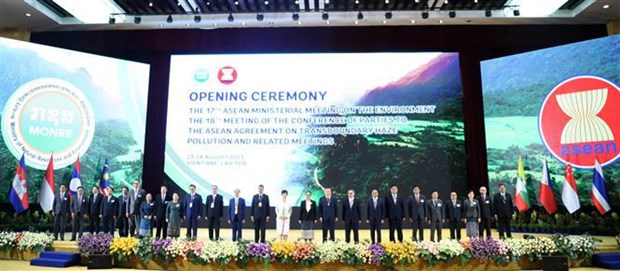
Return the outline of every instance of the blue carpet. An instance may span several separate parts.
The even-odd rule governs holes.
[[[620,270],[620,253],[603,253],[599,254],[596,254],[592,256],[592,262],[593,266],[607,269]]]
[[[35,266],[56,267],[66,267],[80,264],[80,254],[76,253],[66,252],[61,252],[45,251],[40,254],[40,257],[31,261],[30,264]]]

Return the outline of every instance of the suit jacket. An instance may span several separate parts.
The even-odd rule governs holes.
[[[435,203],[434,205],[432,199],[428,199],[430,200],[426,201],[427,207],[427,219],[431,221],[432,222],[437,221],[441,221],[445,219],[445,207],[441,199],[437,199],[436,205]]]
[[[237,211],[237,215],[242,221],[245,217],[245,213],[246,205],[244,198],[239,197],[238,200],[237,204],[238,204]],[[229,202],[228,215],[228,219],[232,222],[235,216],[235,197],[231,198]]]
[[[462,211],[463,205],[461,201],[457,199],[455,204],[454,205],[452,200],[447,201],[446,212],[446,219],[453,221],[454,220],[460,221],[462,218]]]
[[[207,210],[206,213],[206,217],[211,218],[221,218],[223,215],[223,198],[221,195],[217,194],[214,200],[213,195],[211,195],[207,196],[206,202],[206,206]],[[210,207],[213,202],[213,208]]]
[[[142,203],[146,200],[146,191],[143,189],[139,189],[137,192],[135,189],[131,189],[128,194],[129,196],[129,200],[127,206],[127,212],[130,214],[139,214],[140,212],[141,207]]]
[[[299,220],[306,221],[313,221],[317,219],[317,206],[315,201],[311,200],[310,208],[309,212],[306,208],[306,200],[302,200],[299,206]]]
[[[323,220],[334,219],[337,217],[337,205],[338,203],[336,198],[332,195],[329,201],[329,205],[326,197],[321,197],[319,201],[318,209],[318,213],[319,217],[323,219]]]
[[[514,213],[514,208],[512,196],[508,193],[505,193],[505,201],[502,197],[500,193],[496,193],[493,199],[493,210],[495,215],[498,215],[498,218],[511,218]]]
[[[129,196],[128,195],[124,195],[120,194],[122,195],[118,197],[119,206],[118,207],[118,216],[122,218],[126,218],[125,216],[127,212],[127,208],[129,199]]]
[[[480,211],[480,218],[485,219],[490,219],[494,213],[493,212],[493,202],[490,196],[486,195],[485,199],[484,200],[480,197],[477,198],[480,206],[479,205]]]
[[[200,195],[199,194],[195,194],[192,200],[192,194],[187,194],[184,200],[183,208],[184,212],[186,218],[193,217],[201,216],[203,211],[202,210],[202,199]],[[191,209],[190,207],[191,204]]]
[[[53,205],[53,209],[52,209],[55,215],[67,215],[70,211],[70,202],[69,193],[65,191],[64,196],[61,197],[60,193],[57,193],[54,198]]]
[[[415,195],[410,196],[408,200],[408,216],[410,219],[417,220],[424,220],[426,216],[425,212],[426,206],[425,204],[426,200],[424,195],[420,194],[419,197],[419,201],[416,201]]]
[[[373,197],[369,198],[367,202],[366,209],[367,219],[370,220],[381,220],[384,218],[385,214],[385,208],[383,199],[379,198],[377,198],[377,204],[375,208],[374,203],[372,198]]]
[[[472,205],[469,199],[468,199],[463,202],[463,211],[465,215],[464,219],[465,218],[480,218],[481,216],[481,212],[479,200],[473,199],[473,203]]]
[[[167,204],[171,201],[171,197],[168,194],[164,195],[164,199],[162,202],[162,195],[160,194],[153,198],[153,202],[155,203],[155,214],[154,214],[158,220],[165,220],[167,208]]]
[[[81,202],[78,202],[79,196],[76,194],[73,198],[71,202],[71,212],[76,214],[80,214],[82,215],[87,214],[88,210],[88,200],[86,196],[87,195],[82,195]]]
[[[113,217],[117,215],[118,213],[118,208],[119,204],[118,200],[115,196],[111,196],[108,201],[108,197],[107,196],[103,198],[101,205],[101,209],[100,214],[105,217]]]
[[[391,194],[387,196],[386,196],[384,200],[386,205],[386,218],[393,220],[397,220],[395,219],[401,220],[406,217],[405,216],[405,207],[403,199],[399,196],[397,194],[397,199],[396,203],[395,203]]]
[[[88,212],[91,217],[97,217],[100,215],[102,199],[103,199],[103,195],[101,193],[97,193],[96,198],[94,194],[93,194],[89,197]]]
[[[361,214],[361,206],[360,201],[356,198],[353,199],[353,202],[352,207],[349,202],[349,198],[347,197],[346,199],[341,201],[342,203],[342,220],[345,222],[356,222],[361,220],[362,219]]]
[[[251,207],[251,216],[253,216],[255,220],[256,219],[263,219],[267,217],[270,217],[270,208],[269,197],[265,194],[262,195],[262,198],[257,194],[253,196]]]

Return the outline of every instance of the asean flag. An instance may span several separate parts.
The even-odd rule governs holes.
[[[550,177],[547,160],[545,159],[543,166],[542,179],[540,185],[540,189],[539,200],[545,209],[549,214],[553,214],[557,211],[557,207],[553,189],[553,185],[552,181]]]
[[[9,200],[14,208],[16,213],[21,213],[29,208],[27,188],[27,175],[24,155],[23,154],[17,167],[15,176],[13,180],[9,195]]]
[[[72,170],[71,180],[69,185],[70,193],[73,197],[77,194],[77,190],[81,185],[80,172],[80,168],[79,155]]]
[[[595,164],[592,188],[592,190],[590,194],[594,204],[597,209],[599,213],[604,214],[611,210],[609,203],[607,199],[607,193],[605,187],[605,182],[601,166],[598,161],[599,160],[595,160]]]

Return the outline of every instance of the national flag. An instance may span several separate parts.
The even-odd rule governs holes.
[[[524,171],[523,164],[521,156],[519,156],[518,164],[517,181],[516,186],[515,197],[514,201],[517,208],[521,213],[529,209],[530,203],[527,191],[526,184],[525,172]]]
[[[27,188],[27,176],[25,160],[24,154],[23,154],[18,164],[14,178],[12,184],[9,195],[9,200],[16,212],[17,213],[21,213],[29,208]]]
[[[607,199],[607,193],[605,187],[605,182],[601,166],[597,160],[595,160],[595,164],[592,188],[592,190],[590,194],[594,204],[597,209],[599,213],[604,214],[611,210],[609,203]]]
[[[110,180],[109,182],[110,176],[108,163],[108,159],[106,158],[104,163],[101,175],[101,179],[99,185],[101,191],[102,191],[109,186],[110,186]]]
[[[41,183],[40,193],[39,198],[39,202],[43,211],[48,212],[52,210],[53,206],[54,197],[55,191],[54,178],[53,157],[53,153],[50,158],[44,178],[44,179]]]
[[[542,179],[540,185],[539,200],[545,209],[549,214],[554,214],[557,210],[557,205],[555,199],[553,188],[553,183],[550,177],[547,160],[545,159],[543,166]]]
[[[563,182],[562,193],[561,198],[564,205],[571,214],[580,209],[580,204],[576,184],[575,178],[573,172],[572,165],[569,163],[567,163],[565,169],[565,181]]]
[[[81,186],[80,173],[80,168],[79,155],[72,170],[72,174],[71,179],[69,186],[70,194],[74,197],[77,193],[77,188]]]

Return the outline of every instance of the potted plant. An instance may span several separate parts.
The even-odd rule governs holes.
[[[107,269],[112,268],[113,264],[111,255],[109,250],[110,244],[113,238],[110,234],[88,234],[81,237],[78,241],[78,248],[81,254],[87,256],[88,260],[87,269]]]

